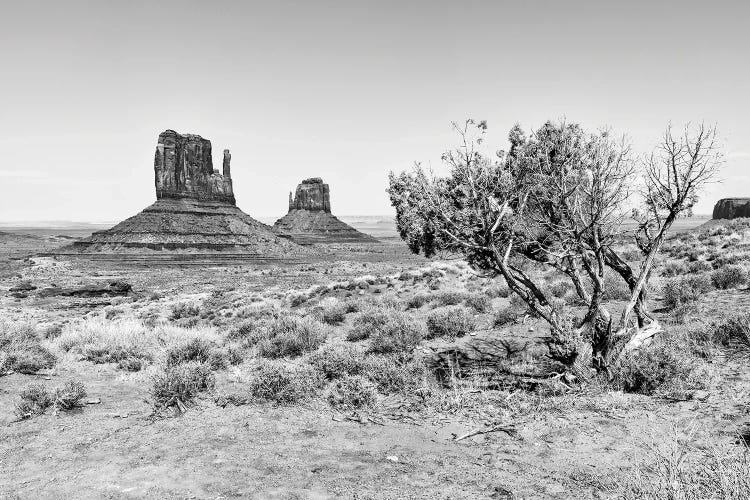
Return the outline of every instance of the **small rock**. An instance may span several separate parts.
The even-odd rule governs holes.
[[[24,281],[9,289],[10,292],[28,292],[36,289],[37,287],[33,285],[30,281]]]
[[[90,405],[101,404],[101,400],[98,398],[94,398],[96,399],[90,399],[85,402]]]
[[[709,396],[710,395],[708,391],[702,390],[695,390],[692,395],[692,399],[701,401],[705,401]]]
[[[399,460],[398,456],[389,456],[385,458],[389,461],[394,462],[396,463],[400,461]]]

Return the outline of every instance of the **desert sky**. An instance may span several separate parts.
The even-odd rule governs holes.
[[[529,130],[561,117],[593,130],[603,126],[630,137],[637,151],[648,152],[668,123],[705,122],[718,126],[727,159],[718,183],[703,195],[696,212],[709,213],[718,197],[750,195],[750,63],[750,1],[420,1],[107,1],[2,1],[0,25],[0,221],[39,220],[118,221],[136,213],[155,199],[152,167],[157,135],[167,128],[211,139],[217,165],[224,147],[232,150],[234,185],[239,207],[254,216],[285,214],[288,194],[302,178],[320,176],[331,185],[333,213],[348,215],[391,214],[386,189],[388,171],[410,169],[415,160],[440,171],[440,154],[456,142],[449,123],[471,117],[489,121],[488,142],[495,149],[505,148],[507,131],[516,121]]]

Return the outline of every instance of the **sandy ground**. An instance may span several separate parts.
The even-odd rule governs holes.
[[[616,392],[570,394],[545,397],[513,418],[515,433],[493,432],[458,441],[454,439],[502,417],[502,411],[482,394],[461,396],[478,404],[452,412],[401,408],[398,401],[384,401],[370,414],[360,415],[360,421],[332,410],[322,402],[289,408],[263,404],[220,407],[207,395],[180,417],[153,420],[148,394],[148,372],[126,373],[109,366],[63,359],[54,369],[35,376],[13,374],[0,379],[0,498],[439,498],[616,498],[618,485],[634,464],[658,453],[668,454],[677,439],[688,436],[694,449],[738,447],[737,430],[750,422],[750,376],[744,360],[722,358],[714,361],[722,383],[691,401],[673,401]],[[0,316],[17,321],[36,321],[41,324],[70,320],[105,307],[118,299],[14,299],[6,290],[21,281],[64,286],[123,278],[133,284],[135,300],[156,292],[165,295],[241,289],[247,293],[290,290],[366,274],[383,275],[421,266],[425,262],[393,244],[368,254],[339,250],[318,262],[281,269],[274,267],[167,267],[119,266],[113,263],[22,257],[54,245],[57,240],[15,240],[0,269]],[[84,380],[91,403],[71,413],[50,414],[18,422],[12,412],[20,390],[34,380],[53,388],[70,379]],[[707,308],[736,308],[750,304],[746,289],[711,294],[703,305]],[[230,372],[219,376],[219,389],[231,389],[235,382]]]

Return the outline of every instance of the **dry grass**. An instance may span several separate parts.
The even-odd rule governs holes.
[[[322,376],[316,369],[309,365],[292,365],[281,361],[263,360],[254,370],[250,383],[250,395],[257,400],[274,402],[280,404],[293,404],[310,398],[316,395],[322,386]]]
[[[646,460],[637,462],[633,471],[623,476],[624,486],[621,497],[627,500],[643,499],[650,500],[747,500],[750,496],[750,453],[747,449],[721,450],[715,447],[702,451],[691,446],[692,432],[685,437],[676,436],[667,449],[663,450],[654,445],[650,446]]]
[[[61,335],[52,343],[63,352],[72,352],[96,363],[117,362],[125,370],[139,359],[142,363],[161,360],[175,356],[175,350],[192,342],[219,345],[223,340],[213,327],[183,328],[172,325],[160,325],[154,328],[147,327],[143,321],[131,318],[119,318],[111,321],[103,318],[93,318],[66,325]]]
[[[373,384],[367,379],[358,375],[347,375],[333,382],[327,392],[327,402],[334,408],[340,410],[347,410],[367,408],[374,406],[377,400],[377,393]]]
[[[151,395],[155,411],[167,408],[175,408],[181,412],[189,405],[200,392],[211,390],[215,387],[215,377],[207,365],[193,361],[165,368],[157,373],[152,377]]]
[[[475,329],[476,323],[474,317],[467,308],[460,306],[449,306],[434,310],[426,318],[427,338],[432,339],[432,338],[443,337],[450,339],[454,339],[458,337],[462,337]]]
[[[69,411],[80,407],[82,401],[87,395],[85,387],[81,382],[71,380],[51,392],[42,384],[37,383],[31,384],[21,391],[20,396],[20,401],[16,403],[15,411],[18,418],[22,420],[34,417],[45,413],[49,408],[53,408],[57,411]]]
[[[35,329],[34,325],[26,323],[18,323],[0,322],[0,376],[11,371],[27,374],[35,373],[40,370],[52,368],[55,364],[57,358],[42,343],[42,339]]]

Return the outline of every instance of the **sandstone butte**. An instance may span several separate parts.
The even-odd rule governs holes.
[[[224,150],[222,171],[213,168],[211,142],[198,135],[188,134],[182,135],[172,130],[167,130],[159,135],[154,162],[156,202],[136,215],[107,230],[97,232],[55,252],[59,254],[147,254],[166,257],[176,254],[231,255],[247,259],[274,259],[307,255],[310,250],[273,233],[270,227],[252,218],[236,206],[230,166],[231,158],[229,150]]]
[[[715,205],[713,212],[713,219],[730,219],[746,217],[750,217],[750,198],[726,198],[718,201]]]
[[[320,178],[310,178],[303,181],[298,185],[294,194],[289,193],[289,210],[286,215],[274,223],[273,229],[276,233],[290,238],[295,242],[306,245],[316,243],[377,243],[376,239],[371,236],[357,230],[340,220],[331,213],[330,192],[329,186]]]

